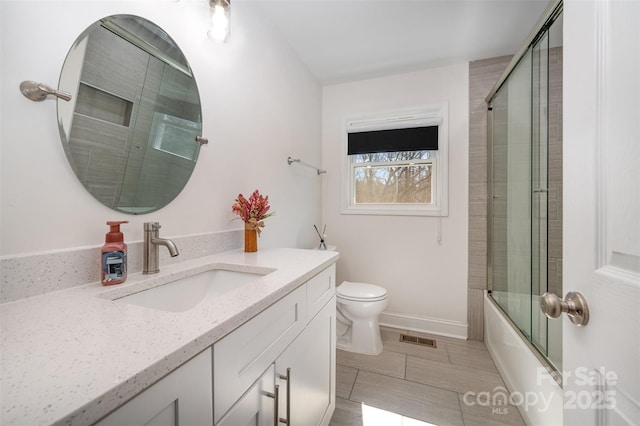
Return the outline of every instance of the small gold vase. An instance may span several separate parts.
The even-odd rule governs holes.
[[[249,229],[249,224],[245,224],[244,237],[244,252],[256,252],[258,248],[257,245],[257,233],[256,229]]]

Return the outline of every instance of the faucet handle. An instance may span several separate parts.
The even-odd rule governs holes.
[[[144,230],[147,231],[155,231],[160,229],[161,227],[162,226],[158,223],[160,222],[145,222],[144,225]]]

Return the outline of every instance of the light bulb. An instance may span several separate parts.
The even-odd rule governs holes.
[[[216,41],[224,41],[227,39],[229,32],[229,19],[227,15],[227,12],[223,6],[216,4],[213,9],[213,12],[211,16],[211,27],[208,32],[208,37]]]

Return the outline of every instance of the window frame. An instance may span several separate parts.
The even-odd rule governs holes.
[[[448,216],[448,103],[444,102],[409,109],[386,111],[359,115],[344,118],[342,140],[341,214],[404,216],[434,216],[439,217]],[[438,150],[430,151],[435,154],[429,159],[416,161],[421,164],[432,163],[432,203],[426,204],[375,203],[355,204],[355,166],[364,164],[354,162],[351,156],[347,155],[348,143],[348,134],[352,132],[399,129],[423,126],[434,126],[438,125]],[[392,165],[396,162],[381,162],[386,165]]]

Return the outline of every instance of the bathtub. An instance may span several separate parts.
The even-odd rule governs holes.
[[[484,335],[485,343],[503,379],[508,390],[508,398],[516,406],[527,425],[561,425],[563,421],[563,392],[556,380],[558,374],[542,361],[534,348],[523,337],[507,318],[503,312],[485,291],[484,302]],[[494,395],[488,395],[497,401],[494,410],[500,410],[499,402],[505,397],[497,394],[501,391],[497,389]]]

